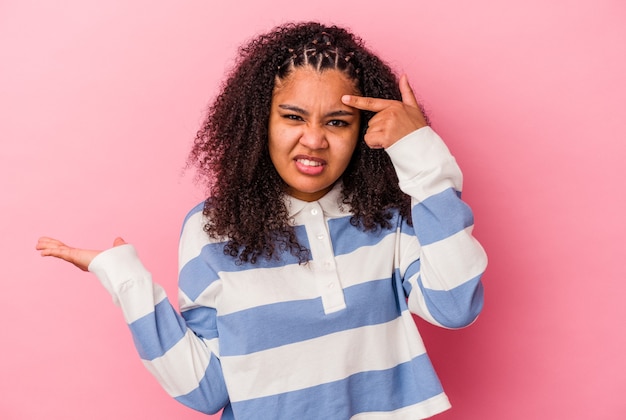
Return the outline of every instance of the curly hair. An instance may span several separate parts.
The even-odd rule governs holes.
[[[283,80],[297,67],[310,66],[318,70],[337,69],[353,80],[360,94],[369,97],[401,100],[397,79],[390,67],[365,47],[361,39],[343,28],[313,22],[285,24],[255,38],[240,48],[235,65],[222,84],[220,92],[209,108],[205,122],[197,134],[187,163],[198,168],[198,177],[207,187],[209,196],[204,205],[204,215],[208,216],[204,229],[212,238],[225,238],[224,254],[234,258],[238,264],[257,262],[258,258],[279,259],[282,252],[289,252],[303,264],[310,259],[310,251],[298,242],[284,199],[285,185],[270,160],[268,149],[268,125],[271,103],[276,80]],[[363,140],[367,125],[374,113],[362,112],[358,142],[350,162],[342,177],[343,185],[342,193],[343,203],[352,210],[351,224],[367,231],[390,227],[394,209],[410,221],[410,199],[399,190],[397,176],[388,155],[382,150],[369,148]]]

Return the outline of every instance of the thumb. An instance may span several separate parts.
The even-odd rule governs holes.
[[[399,87],[401,94],[402,98],[402,102],[406,105],[413,107],[419,108],[418,104],[412,89],[408,81],[408,77],[405,74],[401,76],[399,83]]]
[[[126,244],[126,242],[120,237],[118,237],[114,240],[113,245],[114,247]]]

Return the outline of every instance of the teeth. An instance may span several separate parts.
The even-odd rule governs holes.
[[[306,166],[317,167],[323,165],[319,162],[306,159],[298,159],[298,162]]]

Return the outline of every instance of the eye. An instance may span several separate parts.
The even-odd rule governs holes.
[[[349,125],[349,123],[343,120],[332,120],[327,123],[327,124],[334,127],[344,127]]]
[[[284,114],[282,117],[289,120],[298,121],[303,121],[303,119],[301,116],[294,114]]]

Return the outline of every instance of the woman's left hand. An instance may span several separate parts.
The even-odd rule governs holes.
[[[347,105],[362,110],[372,111],[376,113],[369,121],[364,140],[370,148],[388,148],[403,137],[418,129],[428,125],[405,75],[400,78],[399,86],[403,101],[392,100],[351,95],[343,95],[342,102]]]

